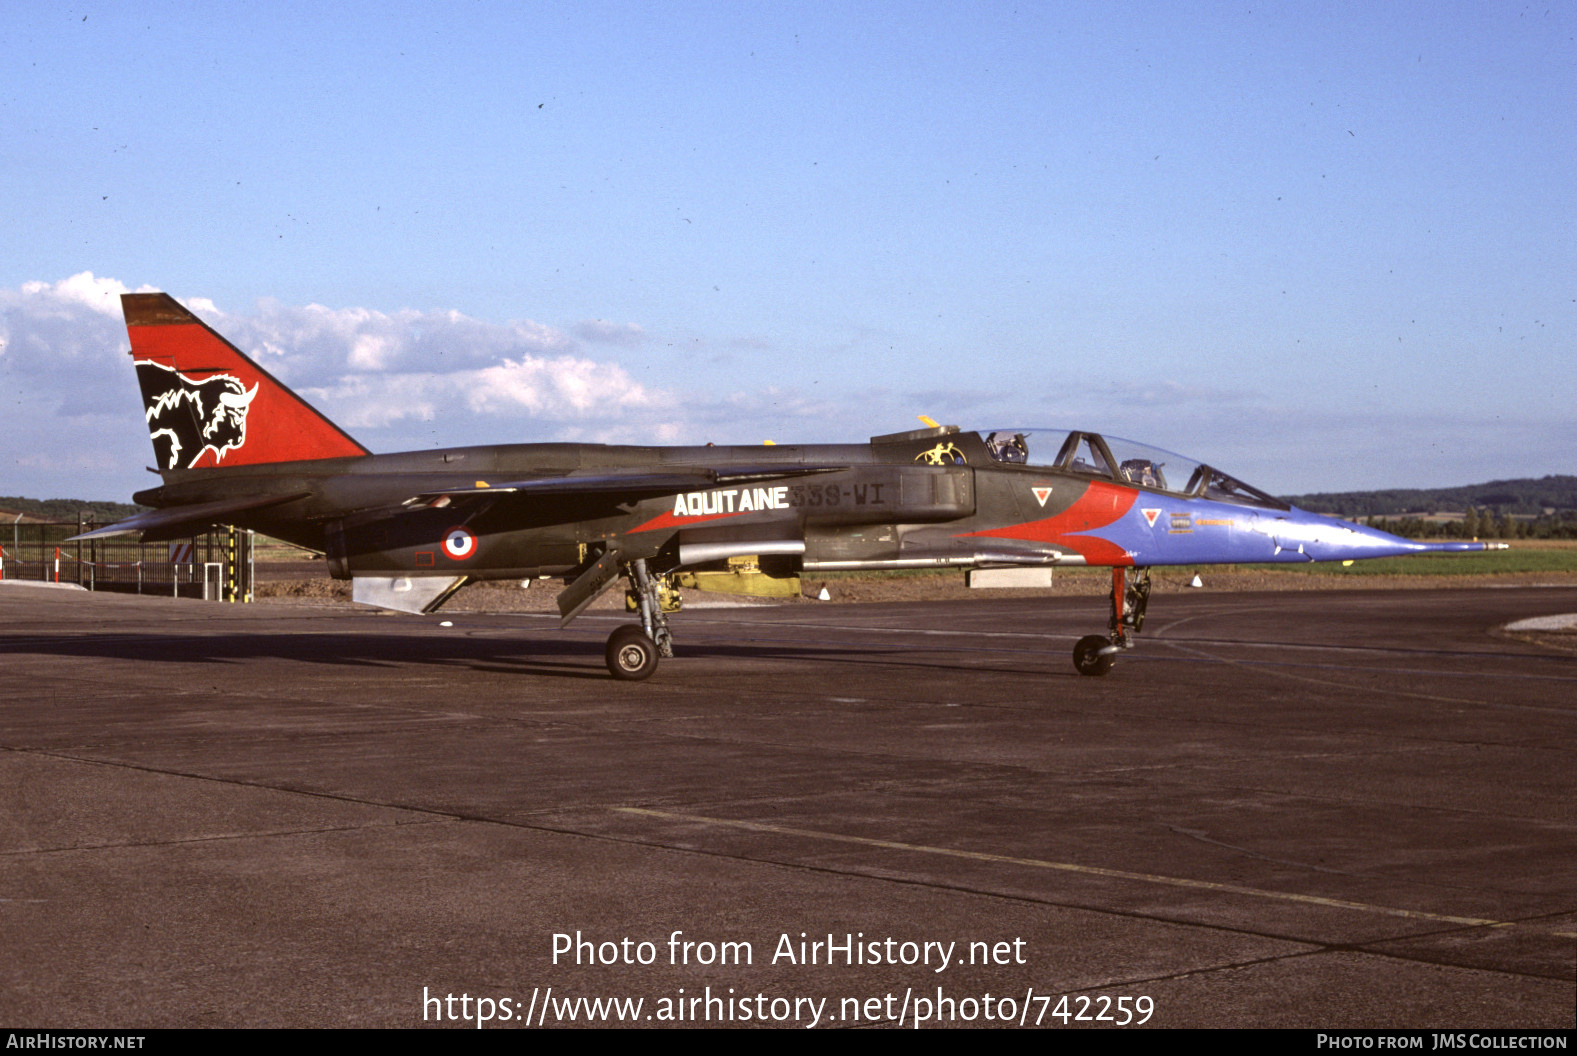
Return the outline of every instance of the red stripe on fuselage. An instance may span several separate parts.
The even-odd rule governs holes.
[[[1099,537],[1079,534],[1110,526],[1130,511],[1140,493],[1135,490],[1100,481],[1092,481],[1083,495],[1066,510],[1049,518],[971,533],[964,533],[958,537],[995,537],[1048,543],[1078,552],[1091,565],[1132,566],[1133,560],[1122,547]]]
[[[740,516],[752,510],[718,514],[677,516],[671,511],[666,511],[657,517],[637,527],[630,529],[628,535],[648,531],[681,527]]]

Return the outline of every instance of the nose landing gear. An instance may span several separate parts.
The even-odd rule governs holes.
[[[1128,582],[1124,567],[1113,567],[1112,572],[1112,613],[1109,623],[1110,639],[1097,635],[1085,636],[1078,641],[1073,652],[1074,666],[1081,675],[1098,677],[1109,673],[1118,653],[1132,647],[1134,638],[1142,627],[1151,589],[1149,568],[1136,568],[1133,580]]]

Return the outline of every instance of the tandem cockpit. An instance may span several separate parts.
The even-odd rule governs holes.
[[[979,435],[994,462],[1055,470],[1081,476],[1147,488],[1193,498],[1201,498],[1261,508],[1287,510],[1287,503],[1199,461],[1147,445],[1086,431],[1045,428],[1014,428],[983,431]]]

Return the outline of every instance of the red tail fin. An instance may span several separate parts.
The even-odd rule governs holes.
[[[150,430],[160,470],[242,465],[367,455],[367,450],[167,294],[122,294],[123,308]]]

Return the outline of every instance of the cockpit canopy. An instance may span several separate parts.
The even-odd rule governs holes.
[[[985,431],[979,434],[993,461],[1047,468],[1181,495],[1285,511],[1287,504],[1208,465],[1154,447],[1119,438],[1083,431],[1046,428],[1014,428]]]

